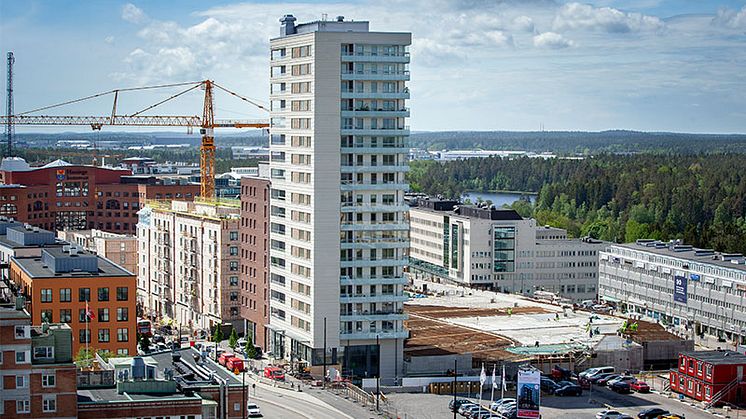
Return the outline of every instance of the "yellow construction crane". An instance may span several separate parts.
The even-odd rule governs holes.
[[[269,120],[215,120],[214,113],[213,89],[217,88],[264,111],[269,111],[266,107],[219,85],[210,80],[203,81],[117,89],[31,110],[14,115],[0,116],[0,125],[42,125],[89,126],[94,130],[101,130],[103,126],[187,127],[190,131],[194,127],[199,127],[201,136],[200,158],[201,178],[201,197],[210,199],[214,197],[215,187],[215,155],[214,128],[269,128]],[[139,111],[128,115],[117,114],[117,103],[120,93],[124,92],[179,87],[187,88]],[[142,114],[160,105],[198,88],[205,90],[202,116],[191,116],[177,115],[165,116],[143,115]],[[31,115],[43,111],[100,97],[112,94],[114,98],[111,116],[65,116]]]

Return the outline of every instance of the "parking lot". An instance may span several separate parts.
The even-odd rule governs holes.
[[[606,404],[635,418],[642,409],[656,406],[666,409],[673,413],[683,414],[688,419],[710,419],[716,416],[671,398],[653,393],[641,394],[637,393],[627,394],[617,394],[605,388],[598,388],[594,387],[592,392],[584,391],[581,397],[559,397],[542,394],[541,407],[542,417],[548,419],[575,419],[594,418],[596,413],[606,408]],[[388,399],[398,411],[401,418],[414,419],[436,419],[453,418],[453,413],[447,408],[452,396],[428,394],[388,394]],[[488,404],[489,392],[485,392],[484,399],[484,404]],[[515,397],[515,393],[506,393],[505,397]],[[477,401],[476,398],[469,398]]]

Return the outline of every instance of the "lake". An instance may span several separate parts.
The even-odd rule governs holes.
[[[528,198],[531,202],[535,202],[537,194],[533,193],[500,192],[478,192],[473,191],[463,194],[462,200],[469,198],[474,204],[479,196],[483,201],[490,200],[498,208],[504,205],[509,205],[523,197]]]

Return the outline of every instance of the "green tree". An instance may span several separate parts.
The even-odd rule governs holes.
[[[86,347],[81,347],[78,352],[74,359],[74,360],[78,367],[85,368],[90,366],[94,358],[94,350],[90,348],[86,350]]]
[[[235,351],[235,349],[238,344],[238,338],[237,333],[235,328],[231,328],[231,333],[229,337],[229,344],[228,344],[232,351]]]
[[[246,357],[250,359],[254,359],[256,356],[256,349],[253,343],[253,339],[249,336],[247,339],[245,347],[245,351]]]
[[[213,342],[218,343],[220,343],[224,338],[224,337],[221,324],[216,324],[213,335]]]

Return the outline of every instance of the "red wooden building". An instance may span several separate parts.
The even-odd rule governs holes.
[[[727,350],[705,351],[681,353],[679,357],[678,368],[670,370],[670,383],[672,391],[702,401],[713,404],[726,402],[736,404],[742,403],[744,394],[746,394],[746,381],[744,377],[744,369],[746,365],[746,355]]]

